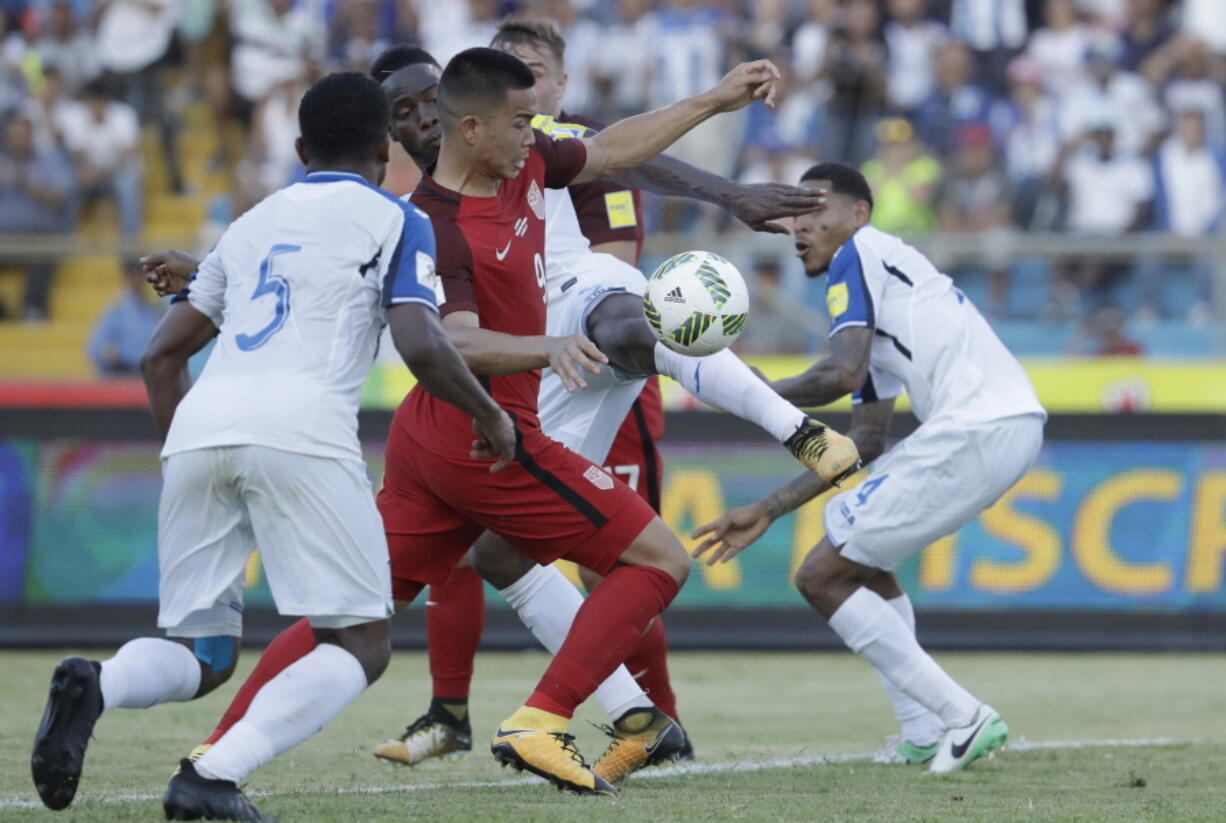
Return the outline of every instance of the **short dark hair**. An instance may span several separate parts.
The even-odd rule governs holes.
[[[533,88],[536,78],[525,64],[513,55],[491,48],[475,47],[461,52],[451,59],[445,68],[440,79],[438,98],[444,122],[454,122],[467,113],[492,109],[504,103],[509,91]]]
[[[801,177],[801,182],[812,180],[829,180],[833,193],[848,195],[858,200],[865,200],[872,210],[874,203],[872,191],[864,175],[853,166],[838,162],[827,162],[811,166]]]
[[[408,66],[425,63],[441,68],[437,60],[427,51],[423,48],[405,43],[401,43],[390,47],[377,56],[371,67],[370,74],[378,83],[385,80],[397,71]]]
[[[506,44],[519,45],[527,45],[538,48],[543,47],[549,50],[561,65],[564,61],[566,42],[557,23],[553,20],[532,18],[516,15],[510,15],[501,21],[490,45],[499,48]]]
[[[388,115],[386,99],[380,86],[364,74],[353,72],[329,74],[310,87],[301,100],[298,111],[299,128],[308,153],[314,161],[367,160],[366,154],[388,133]]]

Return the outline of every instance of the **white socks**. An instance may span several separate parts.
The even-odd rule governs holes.
[[[782,398],[752,372],[734,353],[727,349],[708,356],[699,358],[679,354],[657,342],[655,349],[655,362],[659,373],[673,378],[689,392],[707,404],[724,410],[758,425],[782,443],[791,437],[807,418],[805,412]]]
[[[556,654],[566,637],[584,598],[559,570],[552,566],[537,565],[513,584],[500,592],[540,643],[552,654]],[[597,688],[594,695],[612,720],[616,720],[630,708],[648,707],[653,705],[623,664]]]
[[[104,711],[116,708],[144,709],[161,703],[190,701],[199,689],[201,674],[200,665],[191,650],[179,643],[162,638],[144,637],[129,641],[120,648],[113,657],[101,664],[100,687],[102,692]]]
[[[896,717],[901,726],[901,738],[919,746],[925,746],[938,742],[944,729],[940,718],[900,690],[882,671],[875,669],[876,673],[890,700]],[[885,601],[901,617],[914,637],[916,624],[913,606],[908,596],[904,592],[901,596]]]
[[[829,619],[829,624],[851,650],[861,655],[905,694],[939,716],[945,727],[962,727],[971,722],[981,703],[945,673],[919,645],[904,619],[879,595],[861,585]]]
[[[259,690],[243,718],[238,722],[196,762],[196,771],[208,779],[222,779],[240,783],[253,771],[274,757],[316,734],[365,690],[367,683],[362,666],[354,655],[334,644],[321,642],[315,649],[283,670]]]

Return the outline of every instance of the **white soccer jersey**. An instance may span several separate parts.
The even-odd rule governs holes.
[[[220,330],[216,345],[200,377],[176,410],[162,455],[215,446],[256,445],[323,457],[361,459],[356,423],[361,387],[372,364],[386,306],[409,301],[435,307],[438,285],[434,267],[434,233],[427,215],[350,173],[319,172],[268,197],[233,223],[200,266],[185,296],[192,306],[210,317]]]
[[[916,417],[922,422],[983,423],[1023,414],[1044,413],[1027,375],[968,298],[917,249],[869,225],[858,230],[836,253],[829,268],[826,298],[832,321],[831,336],[852,325],[874,330],[868,379],[852,401],[865,402],[908,394]]]

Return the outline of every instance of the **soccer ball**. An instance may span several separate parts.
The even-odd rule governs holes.
[[[736,340],[746,322],[749,306],[748,290],[740,272],[725,258],[708,251],[689,251],[674,256],[663,263],[649,276],[644,302],[644,317],[661,343],[679,353],[692,356],[706,356],[724,349]]]

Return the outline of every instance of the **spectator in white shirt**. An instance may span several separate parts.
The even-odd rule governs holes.
[[[231,53],[231,82],[234,93],[234,114],[244,127],[249,127],[255,106],[279,85],[299,78],[321,63],[325,48],[325,33],[305,5],[295,8],[294,0],[232,0],[230,7],[230,26],[234,44]]]
[[[1199,110],[1191,107],[1176,116],[1174,133],[1163,142],[1156,156],[1157,188],[1156,206],[1158,227],[1185,237],[1201,237],[1216,228],[1223,212],[1223,157],[1211,149],[1207,143],[1204,114]]]
[[[131,106],[111,98],[103,81],[94,81],[85,87],[80,103],[66,107],[61,111],[57,124],[65,146],[72,157],[82,204],[97,198],[115,199],[119,213],[121,233],[126,237],[134,237],[140,233],[142,221],[140,131],[137,114]]]
[[[953,36],[967,44],[976,59],[976,82],[996,91],[1004,90],[1007,63],[1025,47],[1029,30],[1025,0],[951,0],[950,27]]]
[[[158,125],[172,191],[181,193],[184,189],[178,145],[179,118],[168,106],[163,77],[179,11],[176,0],[99,0],[97,9],[96,48],[101,67],[119,87],[122,98],[137,111],[140,122]]]
[[[798,81],[803,84],[809,84],[815,82],[825,62],[825,53],[829,40],[833,20],[836,15],[837,8],[834,0],[809,0],[806,18],[794,34],[792,44],[792,62]]]
[[[925,18],[927,0],[890,0],[888,4],[890,19],[883,28],[888,54],[887,101],[896,112],[911,118],[918,107],[935,91],[935,58],[949,36],[946,28],[938,22]]]
[[[1003,147],[1004,168],[1015,191],[1014,216],[1019,226],[1026,229],[1049,229],[1058,222],[1060,207],[1060,182],[1056,167],[1062,144],[1058,104],[1043,91],[1040,68],[1026,56],[1019,56],[1010,63],[1008,73],[1010,84],[1009,99],[994,106],[990,120]]]
[[[1099,111],[1128,112],[1126,117],[1117,118],[1116,147],[1122,154],[1149,155],[1166,126],[1166,115],[1154,97],[1150,84],[1138,74],[1122,69],[1116,61],[1118,46],[1104,41],[1091,49],[1083,78],[1066,86],[1061,105],[1061,116],[1065,141],[1076,141],[1086,134]]]
[[[594,83],[602,98],[601,107],[604,122],[613,122],[625,116],[646,111],[651,70],[651,45],[655,40],[656,18],[650,11],[650,0],[618,0],[617,21],[603,30],[603,46],[594,55]]]
[[[1115,124],[1105,117],[1094,125],[1091,132],[1064,164],[1064,175],[1069,191],[1069,229],[1084,235],[1117,236],[1140,229],[1148,224],[1154,185],[1151,166],[1140,157],[1118,153],[1115,147]],[[1111,303],[1113,286],[1130,272],[1130,266],[1119,261],[1090,254],[1064,269],[1062,288],[1067,299],[1070,289],[1090,301],[1084,309],[1098,308]],[[1066,304],[1075,305],[1075,300],[1066,300]]]
[[[1078,21],[1076,6],[1073,0],[1045,0],[1045,26],[1034,32],[1028,44],[1027,55],[1038,64],[1043,74],[1043,80],[1049,92],[1059,95],[1073,83],[1080,80],[1090,42],[1089,33]]]
[[[69,95],[76,95],[86,83],[98,76],[101,70],[93,37],[90,31],[78,23],[72,3],[62,0],[57,0],[51,6],[47,24],[38,45],[38,50],[44,66],[54,66],[59,72],[65,92]]]
[[[1204,113],[1194,107],[1176,114],[1174,133],[1164,141],[1155,156],[1156,188],[1155,207],[1157,228],[1184,237],[1200,237],[1219,229],[1226,204],[1226,159],[1207,144]],[[1164,298],[1170,277],[1182,276],[1191,278],[1197,300],[1188,309],[1186,319],[1193,323],[1209,321],[1213,273],[1211,260],[1201,258],[1188,261],[1145,261],[1140,267],[1142,290],[1149,313],[1172,313]]]

